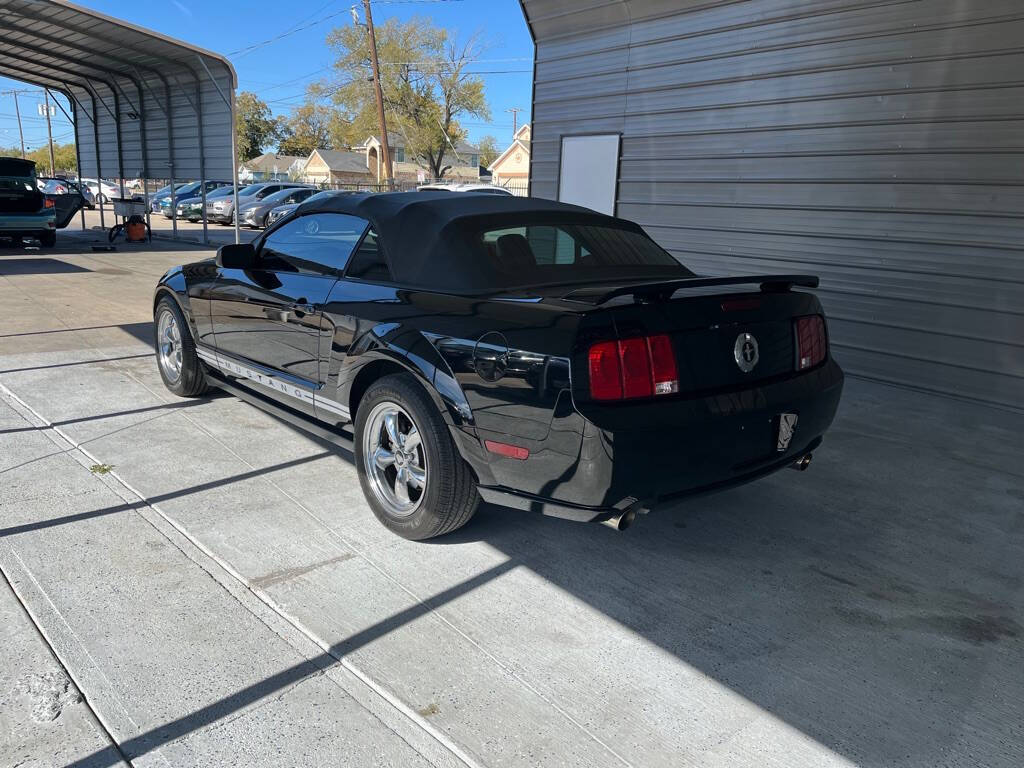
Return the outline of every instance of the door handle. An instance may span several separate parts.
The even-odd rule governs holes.
[[[317,310],[316,305],[309,303],[304,299],[300,299],[297,301],[289,304],[289,308],[296,312],[308,314],[314,314]]]
[[[280,322],[287,322],[289,315],[289,309],[279,307],[265,306],[262,309],[263,314],[269,319]]]

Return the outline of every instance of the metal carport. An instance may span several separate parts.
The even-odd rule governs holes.
[[[80,177],[116,176],[122,180],[128,177],[170,180],[231,179],[237,188],[234,118],[235,71],[225,57],[61,0],[0,0],[0,74],[64,94],[71,105]]]

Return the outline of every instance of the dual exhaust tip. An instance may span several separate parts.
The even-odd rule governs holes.
[[[642,510],[638,509],[639,504],[634,504],[624,510],[620,511],[605,519],[600,521],[601,524],[617,531],[623,531],[628,528],[635,522],[638,512],[646,512],[645,508]],[[809,452],[796,459],[789,467],[798,471],[806,471],[809,467],[813,458],[813,454]]]
[[[799,458],[790,465],[790,468],[800,471],[806,471],[810,466],[812,459],[812,453],[807,453]]]
[[[636,517],[636,511],[632,508],[618,513],[607,519],[600,521],[602,525],[609,527],[617,531],[623,531],[632,525]]]

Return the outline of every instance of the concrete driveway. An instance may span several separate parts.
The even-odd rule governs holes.
[[[0,661],[0,765],[198,765],[505,766],[1021,766],[1024,749],[1024,415],[850,379],[839,419],[807,473],[783,472],[758,483],[652,513],[624,534],[490,507],[457,534],[431,543],[407,543],[379,527],[362,498],[351,459],[229,396],[180,401],[162,388],[150,348],[151,287],[167,266],[205,256],[208,251],[130,248],[93,254],[84,238],[69,236],[55,252],[3,251],[0,259],[0,606],[21,618]],[[30,695],[25,677],[56,670],[58,716],[32,719],[32,707],[54,699]]]

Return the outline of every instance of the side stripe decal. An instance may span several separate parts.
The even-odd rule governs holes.
[[[268,373],[250,367],[208,348],[197,346],[197,356],[205,363],[227,374],[248,379],[317,408],[330,412],[347,420],[351,418],[347,407],[326,397],[315,390],[302,387]]]

